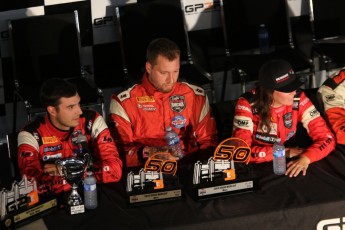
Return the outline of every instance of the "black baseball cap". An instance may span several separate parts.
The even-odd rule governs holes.
[[[281,92],[291,92],[298,89],[306,80],[304,77],[300,77],[296,76],[293,69],[289,62],[285,60],[281,59],[275,59],[268,61],[262,65],[259,71],[259,79],[260,83],[264,88],[274,90]]]

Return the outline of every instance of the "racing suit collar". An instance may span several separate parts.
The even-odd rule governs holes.
[[[142,81],[142,86],[145,88],[149,95],[161,94],[164,95],[169,95],[173,93],[176,86],[176,84],[174,85],[172,90],[168,93],[163,93],[158,91],[148,79],[148,74],[146,73],[144,73]]]
[[[74,129],[75,128],[70,128],[70,130],[63,130],[59,129],[53,125],[53,124],[50,120],[49,114],[45,116],[45,121],[47,125],[47,129],[56,136],[62,139],[66,139],[71,134]]]

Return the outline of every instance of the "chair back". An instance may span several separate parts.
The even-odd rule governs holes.
[[[188,62],[191,57],[186,28],[185,19],[182,10],[180,0],[153,0],[149,1],[141,2],[120,6],[116,8],[116,15],[119,26],[120,39],[123,62],[123,66],[125,73],[131,73],[135,72],[134,78],[137,79],[141,78],[141,74],[145,71],[146,53],[146,49],[148,45],[154,38],[165,37],[177,43],[181,51],[181,62]]]
[[[16,86],[27,85],[39,85],[47,79],[55,77],[60,78],[68,78],[79,77],[81,73],[80,48],[80,33],[78,19],[78,11],[68,13],[51,15],[33,16],[20,19],[10,20],[9,25],[10,41],[12,49],[14,70],[14,77],[16,82]]]
[[[345,36],[345,16],[344,12],[345,5],[345,1],[339,0],[309,0],[309,9],[310,9],[309,13],[311,24],[313,36],[314,40],[324,40],[341,36]]]
[[[221,0],[221,10],[222,22],[224,31],[225,43],[228,52],[231,54],[242,51],[251,50],[255,50],[259,48],[258,32],[261,24],[265,24],[269,34],[270,45],[277,49],[284,48],[288,46],[293,46],[293,44],[286,0]]]

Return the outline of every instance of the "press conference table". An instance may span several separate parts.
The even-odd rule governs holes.
[[[161,202],[134,207],[128,207],[125,197],[125,189],[122,183],[98,185],[99,199],[99,208],[82,214],[71,216],[61,209],[42,218],[48,229],[123,229],[245,229],[316,229],[322,225],[329,226],[320,220],[330,219],[334,222],[333,226],[341,226],[342,219],[345,215],[345,147],[337,146],[336,150],[324,159],[309,166],[306,176],[299,175],[295,178],[274,175],[272,171],[272,163],[254,164],[254,170],[261,173],[258,179],[258,190],[253,192],[203,201],[195,201],[187,193],[181,200],[166,202]]]

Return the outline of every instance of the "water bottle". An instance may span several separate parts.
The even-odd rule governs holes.
[[[171,127],[167,127],[166,130],[165,139],[168,146],[172,149],[173,155],[174,156],[179,158],[180,160],[183,156],[183,151],[180,144],[180,140],[177,133],[173,130],[172,129]]]
[[[261,24],[258,33],[259,45],[260,53],[263,54],[269,53],[269,34],[265,24]]]
[[[97,208],[98,203],[97,200],[97,195],[96,180],[91,171],[89,171],[88,170],[87,175],[84,180],[84,205],[86,209],[93,209]]]
[[[276,141],[273,146],[273,169],[275,174],[277,175],[281,175],[285,174],[286,170],[286,165],[285,150],[285,146],[281,143],[281,139],[277,137]]]

